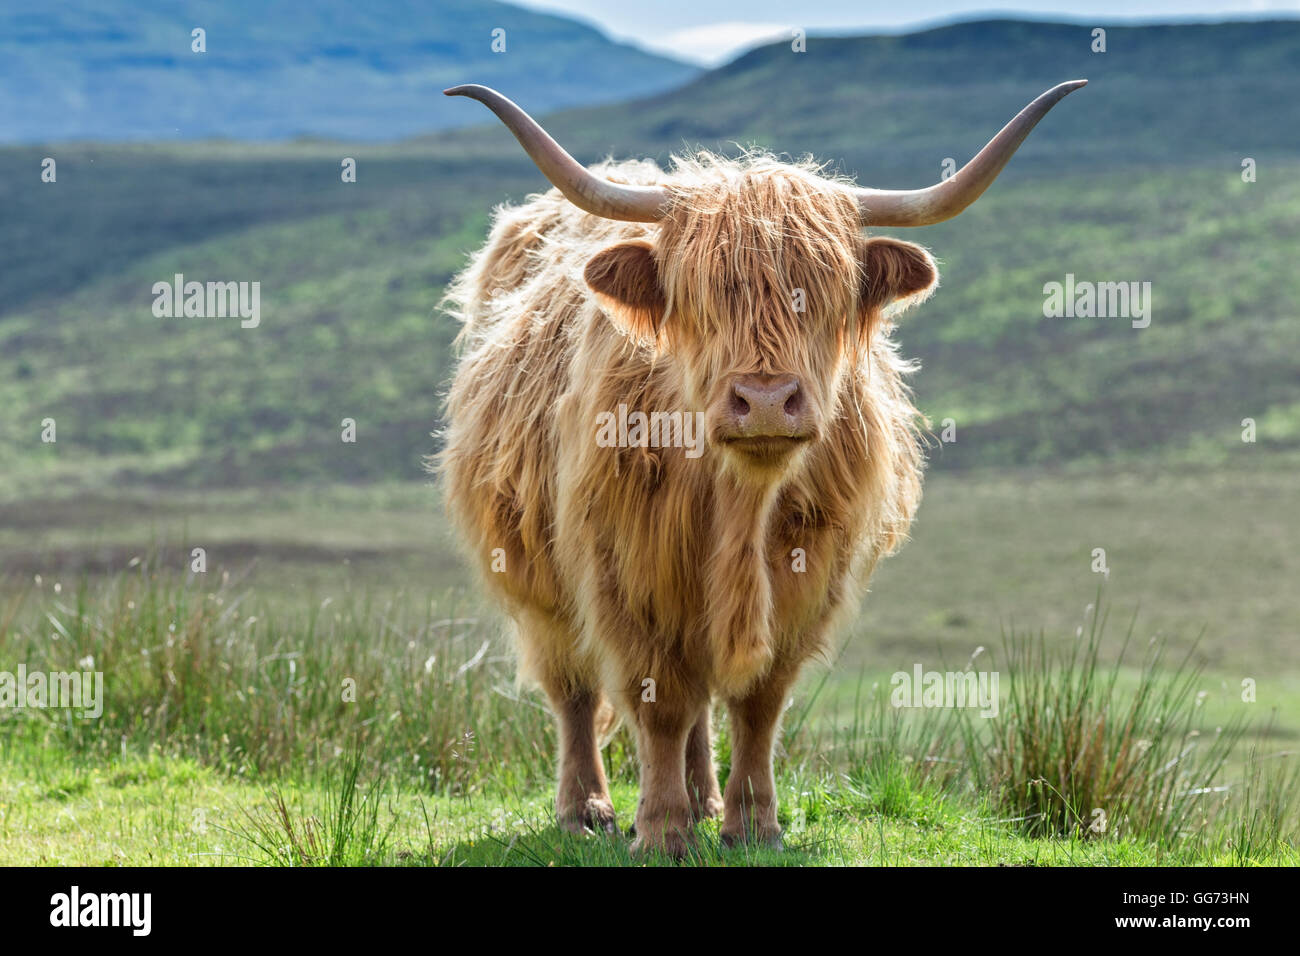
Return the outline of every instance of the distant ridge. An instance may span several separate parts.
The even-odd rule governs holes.
[[[1243,156],[1300,154],[1300,19],[1106,28],[1106,53],[1092,53],[1092,26],[1019,20],[970,21],[903,35],[808,37],[806,53],[793,53],[787,41],[765,45],[678,88],[629,104],[575,110],[547,118],[547,126],[585,162],[605,155],[661,155],[686,143],[726,148],[732,142],[753,142],[780,151],[842,161],[847,171],[872,177],[877,185],[907,185],[917,169],[937,170],[943,157],[967,158],[1037,93],[1069,78],[1088,77],[1091,86],[1069,102],[1069,123],[1056,116],[1043,123],[1017,155],[1012,174],[1042,161],[1058,166],[1162,165],[1191,161],[1239,162]]]
[[[293,4],[253,0],[159,2],[155,0],[60,0],[56,3],[0,5],[0,136],[5,141],[187,139],[215,137],[262,140],[314,135],[361,140],[396,138],[465,121],[464,115],[441,99],[440,89],[467,77],[527,91],[543,109],[623,99],[675,86],[697,73],[697,68],[611,40],[586,24],[489,0],[318,0]],[[205,29],[206,53],[191,52],[191,30]],[[502,43],[505,52],[493,52],[494,30]]]

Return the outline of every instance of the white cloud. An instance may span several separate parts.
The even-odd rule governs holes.
[[[766,22],[727,21],[684,28],[654,39],[655,47],[679,58],[713,66],[726,61],[748,48],[764,43],[792,37],[792,27],[785,24]]]

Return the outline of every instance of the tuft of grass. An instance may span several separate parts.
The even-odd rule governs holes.
[[[388,782],[381,772],[363,784],[361,779],[366,760],[360,740],[350,746],[340,763],[332,767],[323,784],[324,806],[319,814],[293,809],[281,786],[276,786],[268,795],[270,805],[245,809],[244,820],[231,829],[231,833],[253,847],[272,866],[358,866],[382,864],[390,857],[393,832],[397,818],[389,812],[387,824],[380,821]]]
[[[931,709],[908,713],[891,707],[884,689],[860,675],[847,722],[835,714],[820,722],[808,716],[817,711],[817,700],[828,684],[824,675],[787,725],[783,745],[790,766],[811,779],[829,776],[838,782],[830,802],[835,806],[929,825],[945,815],[947,804],[957,797],[966,772],[967,753],[961,751],[959,717],[953,710]]]
[[[1240,796],[1232,805],[1229,825],[1226,836],[1234,865],[1243,865],[1284,854],[1288,849],[1300,846],[1300,758],[1293,750],[1260,757],[1253,749],[1243,772]]]
[[[1196,832],[1220,809],[1213,804],[1226,760],[1242,737],[1246,721],[1238,714],[1219,727],[1207,727],[1201,707],[1205,695],[1197,692],[1202,670],[1189,653],[1170,666],[1162,639],[1151,639],[1135,681],[1120,684],[1136,621],[1136,614],[1111,665],[1099,663],[1107,616],[1098,602],[1089,606],[1087,621],[1065,645],[1013,632],[1004,638],[1009,693],[999,715],[989,721],[986,735],[965,721],[967,764],[977,789],[994,795],[1001,812],[1020,821],[1028,835],[1099,837],[1122,832],[1167,848]]]
[[[1137,841],[1163,853],[1227,854],[1240,861],[1272,858],[1295,846],[1300,810],[1300,770],[1284,756],[1249,763],[1242,782],[1228,782],[1226,768],[1230,756],[1241,749],[1248,725],[1242,709],[1215,724],[1206,714],[1202,668],[1194,659],[1195,646],[1171,663],[1164,639],[1151,639],[1137,668],[1127,663],[1137,618],[1131,621],[1118,650],[1108,645],[1100,594],[1072,640],[1051,640],[1044,634],[1004,633],[999,714],[985,720],[959,708],[893,709],[880,685],[860,678],[847,721],[835,712],[818,721],[816,700],[826,685],[825,677],[790,715],[784,741],[787,771],[812,780],[831,780],[829,804],[856,815],[910,821],[919,826],[946,826],[957,812],[1011,826],[1027,837],[1081,841]]]

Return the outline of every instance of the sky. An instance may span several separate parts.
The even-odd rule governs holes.
[[[714,66],[761,42],[790,36],[791,27],[800,27],[811,33],[893,32],[955,19],[971,19],[981,15],[1020,15],[1038,19],[1093,20],[1102,26],[1137,21],[1188,19],[1207,20],[1274,15],[1300,16],[1300,0],[1011,0],[1004,6],[997,0],[912,0],[884,2],[875,0],[741,0],[511,0],[519,5],[571,16],[593,23],[611,36],[691,62]]]

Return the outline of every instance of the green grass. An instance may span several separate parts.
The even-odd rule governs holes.
[[[400,602],[374,603],[362,596],[286,614],[229,585],[210,589],[144,563],[121,575],[66,594],[48,592],[11,599],[0,632],[0,652],[34,669],[69,669],[88,655],[105,675],[107,704],[99,720],[81,721],[62,711],[0,711],[0,862],[327,865],[516,863],[542,865],[634,863],[624,839],[576,839],[558,834],[549,817],[554,731],[536,697],[512,689],[510,664],[491,627],[462,606],[443,603],[418,616]],[[1061,660],[1050,655],[1081,640],[1011,637],[997,665],[1005,681],[1001,715],[987,722],[950,710],[897,711],[877,682],[859,680],[852,701],[821,693],[825,677],[806,680],[787,713],[779,766],[789,850],[782,854],[720,848],[714,822],[704,825],[692,864],[1249,864],[1295,862],[1298,816],[1295,766],[1241,734],[1240,715],[1220,730],[1206,702],[1215,683],[1188,665],[1099,666],[1106,638],[1100,625]],[[606,761],[625,825],[634,802],[635,760],[625,729],[607,748]],[[1101,834],[1084,825],[1098,803],[1109,810],[1110,826]],[[725,730],[718,741],[720,772],[726,777],[729,750]]]
[[[910,665],[911,661],[963,660],[1002,625],[1069,635],[1084,623],[1084,609],[1102,576],[1091,571],[1093,548],[1105,548],[1110,575],[1104,582],[1111,607],[1140,609],[1138,641],[1160,635],[1182,652],[1202,633],[1197,655],[1233,687],[1247,677],[1268,688],[1259,699],[1300,716],[1300,649],[1294,640],[1295,622],[1300,619],[1300,598],[1290,583],[1300,576],[1300,555],[1293,545],[1300,519],[1293,469],[1260,463],[1252,467],[1210,469],[1190,466],[936,475],[929,478],[910,542],[878,570],[846,654],[848,666]]]
[[[89,771],[90,780],[83,794],[59,800],[34,791],[25,778],[15,779],[14,763],[0,764],[0,794],[6,802],[0,821],[0,865],[283,865],[297,862],[286,840],[264,849],[246,835],[249,814],[278,814],[275,795],[248,783],[210,775],[191,779],[182,760],[158,758],[159,776],[154,781],[115,783],[102,771]],[[931,866],[1093,866],[1234,865],[1239,862],[1230,848],[1194,853],[1166,852],[1129,839],[1037,839],[1023,836],[1011,825],[944,805],[929,814],[886,812],[847,788],[839,795],[810,794],[784,779],[780,789],[783,802],[799,811],[786,821],[786,850],[722,849],[713,822],[702,825],[698,852],[686,865],[836,866],[841,865]],[[626,838],[575,837],[557,830],[550,817],[549,795],[540,792],[525,798],[507,794],[496,800],[407,795],[382,800],[377,826],[383,846],[356,838],[340,854],[345,863],[404,866],[674,865],[664,857],[632,858]],[[296,827],[305,818],[323,813],[331,800],[325,786],[291,785],[285,787],[286,806]],[[635,808],[635,787],[617,783],[612,794],[621,820],[629,821]],[[1292,865],[1299,862],[1291,849],[1256,857],[1254,863]]]
[[[1161,633],[1181,649],[1204,630],[1199,652],[1206,665],[1234,685],[1253,678],[1270,707],[1300,700],[1300,648],[1294,640],[1294,622],[1300,618],[1300,596],[1290,584],[1300,575],[1300,555],[1292,545],[1300,516],[1292,468],[1272,458],[1242,467],[1123,468],[1009,473],[985,471],[930,475],[910,543],[880,567],[847,642],[846,668],[887,667],[891,672],[916,660],[963,660],[1003,624],[1072,634],[1101,575],[1091,572],[1091,549],[1105,547],[1111,575],[1105,584],[1112,605],[1141,608],[1142,639]],[[174,567],[187,567],[192,547],[206,548],[212,578],[225,572],[269,601],[288,595],[299,605],[362,589],[422,607],[445,588],[470,586],[435,487],[422,483],[177,491],[109,490],[94,496],[56,495],[0,507],[0,591],[29,587],[39,573],[47,586],[74,587],[81,573],[114,574],[152,550]]]
[[[254,859],[262,863],[606,860],[627,849],[562,838],[549,823],[554,732],[537,696],[516,692],[496,614],[475,598],[441,519],[436,488],[395,485],[53,500],[37,511],[10,510],[16,525],[0,535],[6,577],[0,588],[0,666],[66,666],[90,654],[109,676],[108,711],[100,723],[0,720],[4,806],[23,860],[160,860],[193,863]],[[1300,608],[1291,583],[1297,570],[1285,530],[1297,522],[1286,469],[936,475],[930,480],[913,541],[882,567],[833,667],[810,669],[789,713],[781,777],[785,824],[805,832],[777,862],[1202,862],[1289,861],[1287,834],[1300,786],[1288,757],[1300,735],[1300,659],[1289,628]],[[1045,635],[1020,649],[1072,655],[1094,620],[1088,609],[1099,583],[1118,617],[1110,639],[1036,687],[1018,683],[1040,724],[1049,701],[1062,713],[1062,734],[1024,740],[1013,763],[962,763],[964,726],[881,722],[868,705],[896,670],[961,668],[980,646],[979,667],[1026,670],[999,635]],[[1174,791],[1184,808],[1127,811],[1105,785],[1125,735],[1105,737],[1087,774],[1060,767],[1062,747],[1089,754],[1084,725],[1105,717],[1108,732],[1144,702],[1149,741],[1152,703],[1190,695],[1198,734],[1187,771],[1221,740],[1230,743],[1217,776]],[[625,732],[607,752],[626,826],[634,804],[635,754]],[[1168,666],[1143,676],[1142,659],[1155,639],[1174,665],[1188,658],[1182,695],[1165,693]],[[359,732],[366,761],[350,804],[337,781]],[[917,779],[926,760],[963,768],[961,780]],[[1056,816],[1050,834],[1024,827],[1038,799]],[[1113,573],[1105,582],[1089,569],[1091,546],[1105,545]],[[208,548],[209,573],[185,578],[190,547]],[[1108,837],[1077,832],[1099,806],[1108,815]],[[200,837],[190,830],[196,812],[231,832]],[[1119,661],[1123,633],[1137,612],[1129,658]],[[1187,730],[1184,723],[1155,750],[1168,756]],[[1199,847],[1190,844],[1203,819],[1215,821]],[[1255,681],[1256,703],[1242,701],[1242,680]],[[347,678],[357,681],[356,703],[342,700]],[[168,785],[172,765],[194,784]],[[709,862],[744,860],[719,849]],[[1126,833],[1126,811],[1142,833]]]

